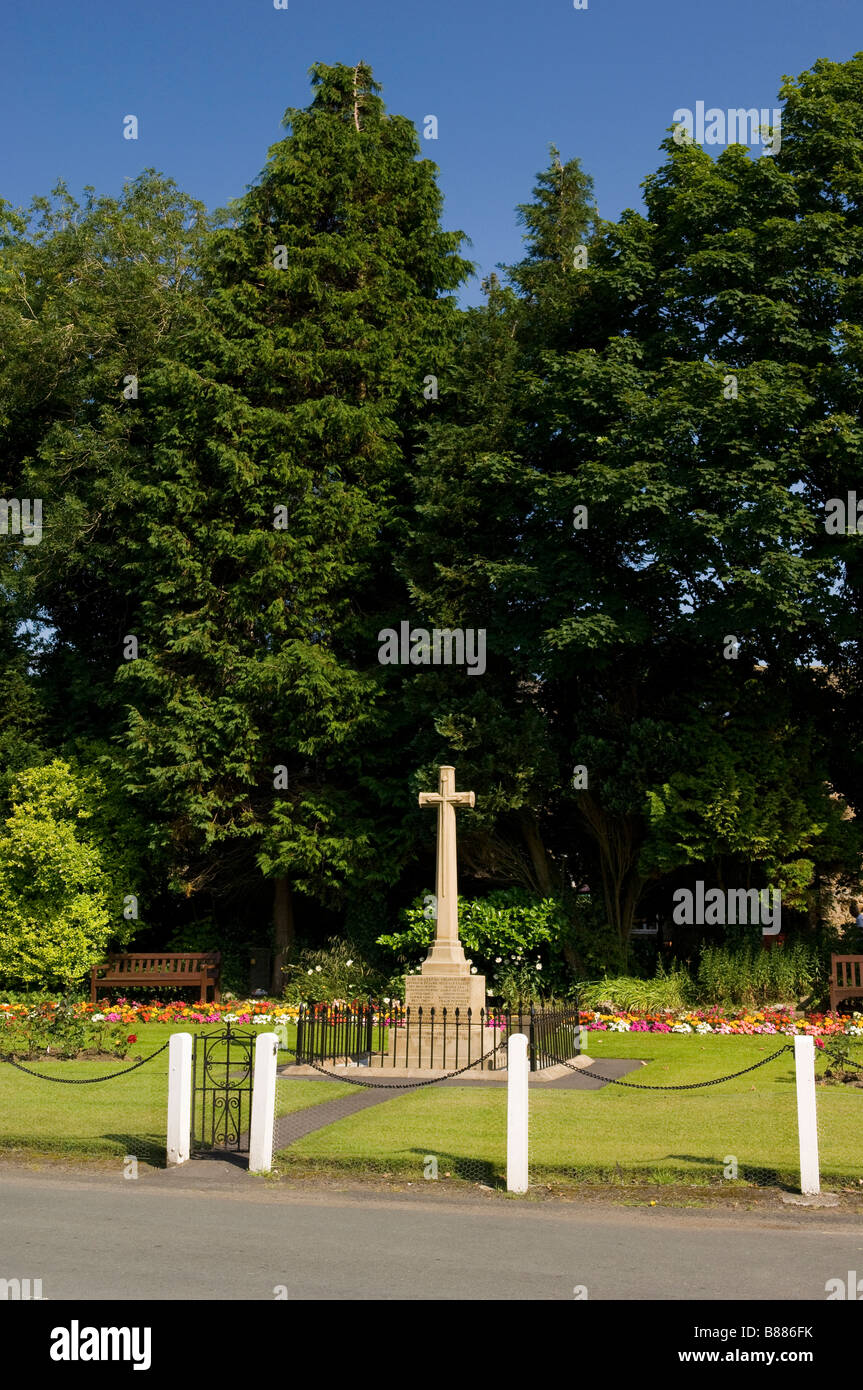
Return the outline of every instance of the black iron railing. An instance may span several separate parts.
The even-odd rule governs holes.
[[[529,1037],[530,1066],[532,1071],[541,1070],[580,1055],[580,1022],[577,1002],[536,1010],[532,1016]]]
[[[508,1037],[514,1032],[528,1035],[531,1070],[540,1070],[579,1054],[579,1017],[577,1001],[557,1006],[472,1009],[412,1009],[396,1001],[387,1002],[368,1000],[341,1004],[301,1004],[297,1024],[296,1058],[299,1063],[442,1070],[453,1070],[476,1063],[479,1070],[498,1070],[506,1067]]]

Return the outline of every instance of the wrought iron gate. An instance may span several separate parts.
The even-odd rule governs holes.
[[[195,1037],[193,1055],[191,1141],[192,1153],[221,1149],[235,1152],[248,1151],[253,1079],[253,1063],[256,1032],[248,1029],[239,1029],[227,1024],[224,1028]]]

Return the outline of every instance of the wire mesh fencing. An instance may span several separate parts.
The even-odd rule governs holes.
[[[794,1038],[783,1034],[683,1035],[632,1033],[587,1034],[591,1063],[567,1061],[549,1041],[545,1064],[557,1068],[549,1082],[534,1074],[529,1090],[530,1184],[534,1190],[626,1186],[641,1190],[644,1200],[658,1200],[672,1188],[738,1201],[757,1200],[770,1191],[800,1193],[800,1156]],[[468,1082],[460,1075],[441,1085],[416,1081],[395,1083],[384,1096],[361,1067],[364,1085],[353,1086],[346,1070],[338,1081],[325,1079],[323,1066],[319,1081],[293,1081],[283,1074],[279,1081],[274,1146],[276,1167],[282,1171],[347,1173],[413,1182],[461,1178],[488,1188],[506,1186],[506,1088],[501,1075]],[[860,1088],[853,1080],[827,1076],[830,1038],[818,1056],[817,1100],[824,1186],[862,1188]],[[863,1038],[852,1041],[852,1051],[863,1052]]]
[[[166,1154],[166,1119],[168,1084],[168,1043],[133,1045],[125,1059],[109,1056],[66,1059],[49,1055],[21,1059],[7,1054],[0,1056],[0,1153],[9,1156],[45,1155],[102,1161],[106,1167],[115,1163],[126,1179],[137,1179],[139,1165],[164,1166]]]
[[[863,1036],[835,1034],[818,1040],[821,1045],[816,1045],[816,1104],[819,1160],[822,1188],[839,1193],[863,1193]]]

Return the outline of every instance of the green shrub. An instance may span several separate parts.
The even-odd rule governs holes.
[[[594,979],[601,975],[616,976],[626,974],[630,965],[626,944],[621,942],[619,932],[609,921],[603,900],[588,894],[574,895],[567,893],[565,903],[569,922],[563,948],[578,979]]]
[[[79,979],[105,955],[109,941],[127,942],[136,924],[123,918],[124,896],[131,888],[122,871],[124,860],[97,827],[105,788],[99,777],[58,758],[45,766],[26,769],[15,777],[12,786],[12,809],[0,834],[0,978],[6,986],[65,987]]]
[[[105,1053],[118,1057],[124,1057],[129,1047],[127,1025],[109,1022],[105,1019],[94,1021],[86,1015],[78,1013],[65,1001],[49,1011],[34,1007],[25,1015],[0,1020],[0,1055],[20,1059],[33,1059],[47,1055],[71,1060],[86,1051]]]
[[[248,951],[230,939],[228,934],[209,919],[183,925],[172,935],[165,948],[169,951],[185,952],[204,951],[217,951],[221,952],[220,975],[221,990],[245,998],[248,994]],[[189,997],[188,992],[181,989],[170,992],[160,986],[159,997]]]
[[[690,974],[684,967],[674,964],[668,974],[663,971],[652,980],[643,980],[628,976],[606,977],[599,981],[579,986],[579,1003],[582,1008],[597,1010],[601,1005],[610,1004],[627,1011],[659,1012],[665,1010],[682,1010],[690,1007],[693,1001],[693,984]]]
[[[750,943],[740,946],[705,946],[702,951],[697,973],[698,998],[700,1003],[740,1007],[762,1007],[768,1004],[783,1003],[793,1004],[805,997],[820,993],[824,980],[824,965],[818,943],[797,942],[774,945],[769,951]]]
[[[285,983],[283,998],[289,1003],[347,1001],[374,998],[400,998],[403,994],[403,981],[399,976],[391,977],[376,969],[364,959],[354,944],[341,938],[331,938],[325,948],[297,947],[284,969]]]
[[[479,974],[484,974],[492,992],[508,1000],[516,999],[520,987],[522,1000],[567,996],[573,989],[573,977],[561,954],[571,925],[561,901],[553,897],[541,898],[522,889],[499,890],[477,900],[458,898],[459,934],[466,953]],[[399,961],[409,968],[418,969],[435,936],[432,894],[425,895],[400,914],[403,930],[378,937],[379,944],[389,946]]]

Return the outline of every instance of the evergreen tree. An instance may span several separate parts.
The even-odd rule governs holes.
[[[140,655],[119,673],[130,709],[129,746],[137,762],[134,788],[154,788],[169,811],[174,858],[187,889],[233,880],[252,892],[262,873],[274,883],[275,989],[293,933],[293,890],[298,889],[326,904],[394,878],[410,847],[401,807],[411,805],[410,771],[393,745],[393,716],[385,704],[377,634],[392,606],[407,611],[393,561],[405,531],[414,438],[425,410],[424,378],[445,372],[457,317],[450,295],[469,269],[458,253],[462,235],[440,230],[441,195],[410,121],[387,113],[368,68],[318,65],[312,69],[314,96],[309,108],[286,113],[287,136],[273,148],[261,177],[206,246],[201,266],[207,315],[183,359],[166,366],[152,384],[155,476],[145,548],[132,547],[124,567],[142,596],[136,620]]]

